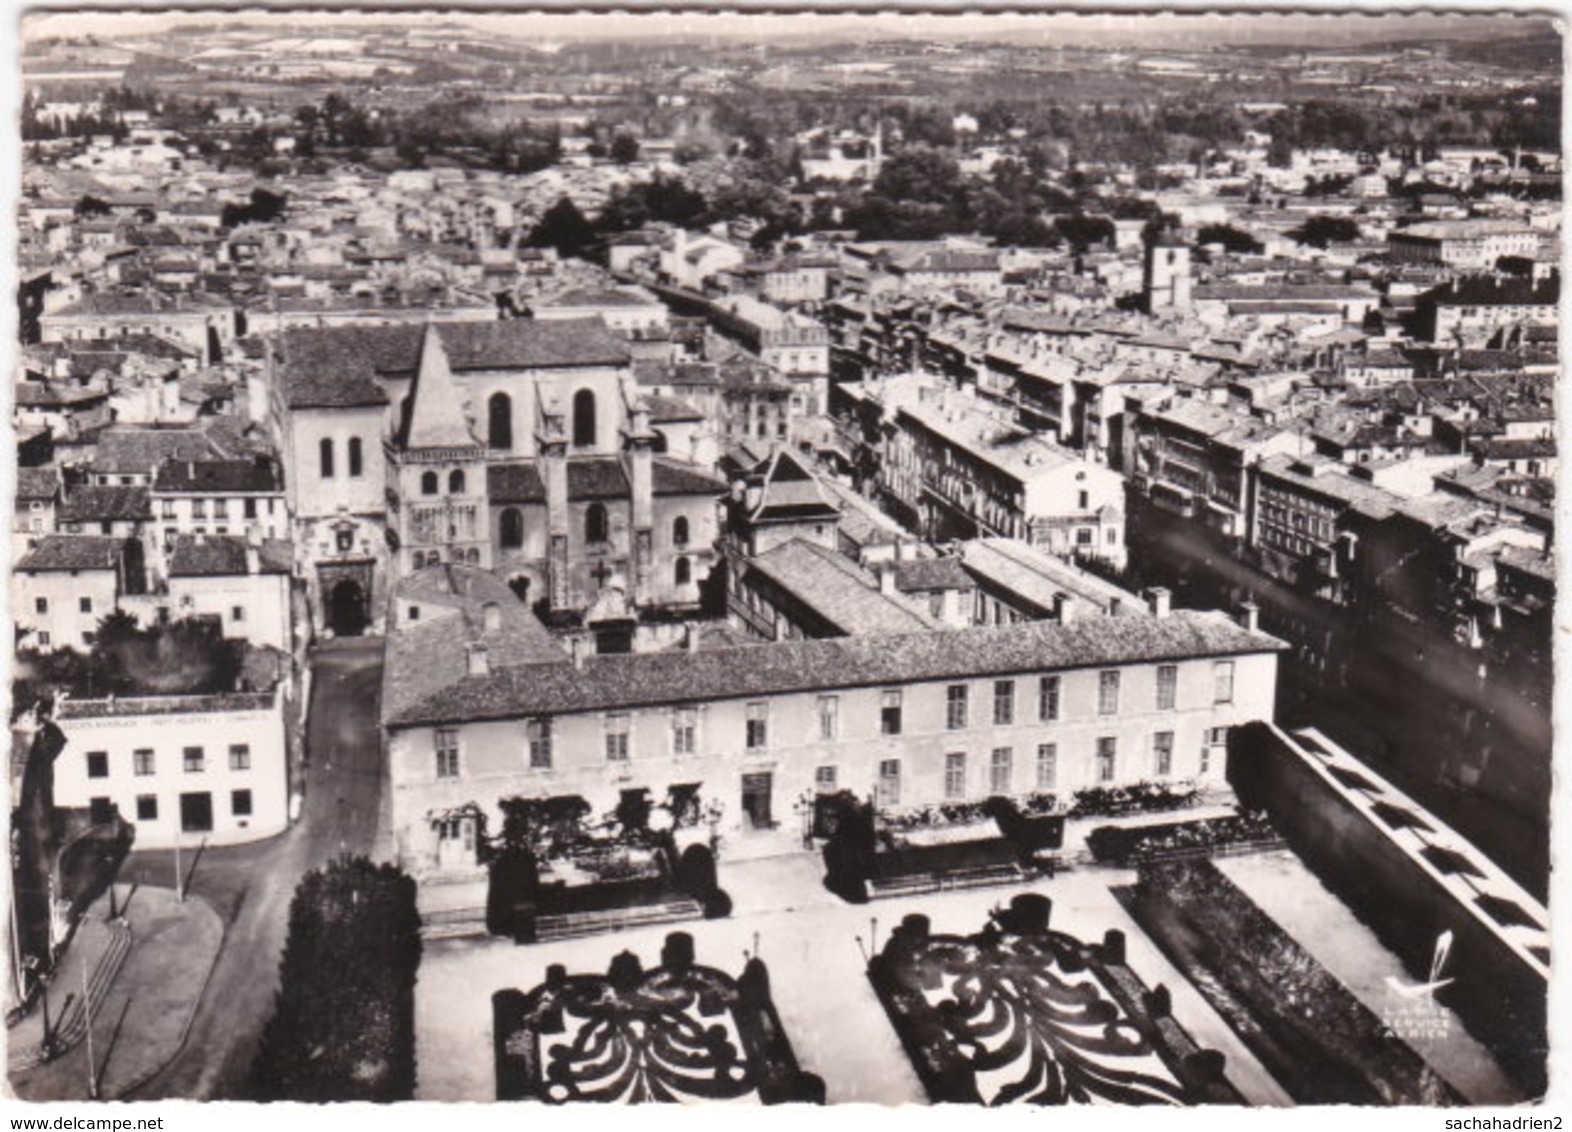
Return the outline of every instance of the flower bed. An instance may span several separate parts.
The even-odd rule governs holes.
[[[1261,843],[1279,844],[1281,839],[1265,812],[1245,811],[1238,814],[1221,817],[1134,827],[1103,826],[1094,830],[1087,836],[1087,847],[1097,860],[1122,864],[1178,856],[1197,855],[1235,845]]]
[[[878,825],[873,804],[860,802],[848,794],[843,797],[831,824],[834,830],[824,848],[827,888],[851,902],[863,902],[871,895],[887,895],[1015,881],[1037,869],[1042,853],[1055,851],[1062,845],[1063,819],[1056,815],[1027,816],[1008,798],[998,796],[964,809],[956,807],[951,815],[971,819],[980,812],[985,817],[975,824],[923,826],[913,823],[900,836]],[[918,813],[943,817],[934,806]]]
[[[1461,1099],[1374,1014],[1207,859],[1142,864],[1136,886],[1116,891],[1143,929],[1190,980],[1297,1103],[1309,1104],[1456,1104]]]
[[[1140,782],[1127,787],[1091,787],[1076,792],[1067,813],[1068,817],[1110,816],[1181,809],[1197,804],[1204,792],[1200,785],[1191,780],[1167,782]]]
[[[1047,792],[1035,792],[1011,799],[1021,814],[1029,816],[1061,814],[1071,818],[1124,816],[1129,814],[1166,812],[1195,806],[1204,794],[1203,787],[1191,780],[1140,782],[1127,787],[1089,787],[1066,796]],[[991,818],[992,799],[974,801],[941,803],[898,810],[877,810],[876,829],[898,840],[923,831],[986,825]]]

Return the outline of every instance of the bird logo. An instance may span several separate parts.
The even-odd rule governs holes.
[[[1410,984],[1390,975],[1385,978],[1386,986],[1400,997],[1406,999],[1428,998],[1454,981],[1452,977],[1442,978],[1442,973],[1449,958],[1453,942],[1453,932],[1448,930],[1438,936],[1432,958],[1428,981],[1417,984]]]

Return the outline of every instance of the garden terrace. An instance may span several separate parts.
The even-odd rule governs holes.
[[[767,969],[758,957],[749,958],[738,978],[695,962],[692,936],[676,931],[666,937],[659,966],[646,972],[637,956],[625,950],[614,957],[606,975],[569,975],[560,964],[548,968],[545,982],[527,993],[512,988],[492,995],[498,1100],[622,1103],[729,1101],[824,1103],[824,1082],[800,1069],[771,997]]]
[[[930,1098],[936,1103],[1007,1104],[1239,1104],[1242,1099],[1225,1077],[1223,1055],[1199,1048],[1172,1017],[1168,992],[1162,986],[1150,991],[1125,964],[1123,934],[1110,930],[1096,947],[1049,928],[1051,901],[1040,895],[1023,893],[995,913],[983,931],[968,937],[932,934],[927,916],[907,915],[867,972]]]
[[[1439,937],[1449,932],[1453,965],[1469,975],[1446,984],[1437,994],[1531,1095],[1545,1089],[1547,988],[1551,950],[1548,911],[1481,851],[1365,764],[1313,729],[1288,734],[1272,725],[1256,723],[1237,728],[1229,737],[1229,778],[1243,804],[1266,810],[1295,852],[1393,950],[1416,981],[1436,978],[1430,970]]]
[[[590,807],[574,795],[545,799],[509,799],[503,803],[506,816],[498,850],[491,863],[486,924],[492,933],[510,935],[520,943],[565,938],[688,919],[724,917],[730,913],[731,899],[718,887],[713,852],[707,844],[692,843],[679,853],[673,832],[648,829],[649,814],[655,807],[642,794],[626,799],[613,819],[617,833],[593,832],[585,821]],[[674,798],[674,822],[688,823],[699,807],[696,791]],[[431,926],[441,934],[447,927],[439,921]]]
[[[881,818],[870,804],[859,802],[847,792],[821,799],[817,819],[833,830],[824,848],[827,887],[849,901],[1012,883],[1031,876],[1041,852],[1059,850],[1063,840],[1063,818],[1056,815],[1025,816],[1008,798],[995,797],[982,804],[939,808],[961,820],[960,830],[980,815],[986,815],[983,823],[972,826],[982,836],[927,844],[903,843],[890,825],[907,832],[928,828],[931,819],[944,817],[931,808],[906,820],[884,818],[886,829],[875,829]],[[983,834],[988,828],[999,832]]]
[[[954,843],[906,847],[878,852],[873,856],[867,886],[870,897],[883,897],[1012,883],[1025,879],[1028,874],[1019,864],[1020,851],[1014,842],[1001,836]]]
[[[535,923],[535,939],[542,940],[566,938],[653,924],[704,918],[704,907],[697,900],[674,892],[666,877],[577,885],[546,885],[541,888]]]
[[[1140,926],[1189,979],[1298,1104],[1458,1104],[1461,1100],[1391,1029],[1206,859],[1142,864],[1134,887],[1115,890]]]

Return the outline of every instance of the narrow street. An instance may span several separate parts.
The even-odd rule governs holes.
[[[273,1007],[278,965],[286,935],[290,901],[300,876],[339,853],[366,854],[374,845],[381,799],[381,769],[377,719],[382,656],[380,640],[351,640],[328,644],[312,653],[313,681],[306,733],[309,767],[304,771],[305,797],[300,819],[288,833],[258,844],[210,850],[201,857],[190,890],[213,904],[226,924],[223,946],[184,1048],[174,1061],[136,1094],[136,1099],[244,1099],[249,1067]],[[172,852],[134,853],[121,872],[120,881],[171,886],[174,866]],[[190,854],[185,854],[181,866],[190,869]]]

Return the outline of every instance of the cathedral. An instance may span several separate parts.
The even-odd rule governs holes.
[[[439,564],[456,563],[490,569],[549,620],[571,623],[606,601],[630,612],[696,607],[714,557],[718,501],[727,488],[709,469],[666,455],[692,448],[651,424],[626,343],[598,321],[514,321],[291,330],[276,340],[269,357],[271,397],[283,442],[296,538],[297,571],[306,579],[314,628],[340,635],[380,630],[390,583]]]

